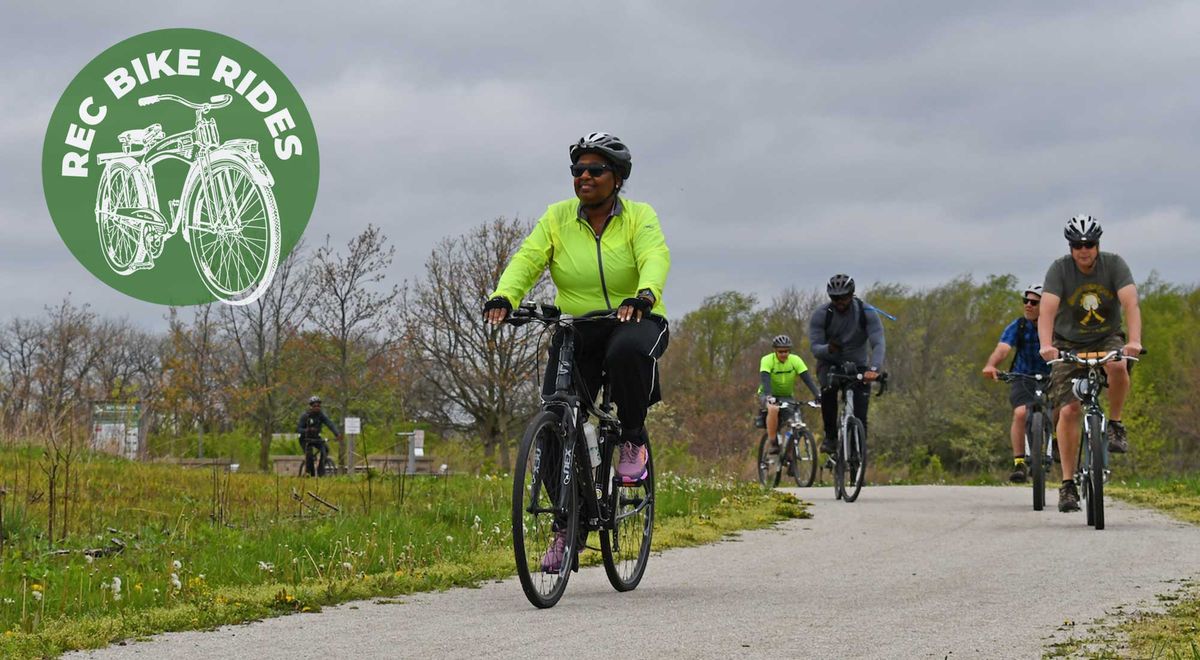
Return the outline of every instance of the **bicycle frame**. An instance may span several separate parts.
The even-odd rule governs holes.
[[[1034,386],[1035,402],[1031,404],[1026,404],[1025,440],[1025,448],[1026,456],[1030,456],[1033,452],[1030,442],[1031,424],[1035,413],[1042,413],[1048,421],[1053,419],[1053,407],[1046,397],[1046,391],[1043,386],[1049,384],[1049,376],[1042,374],[1025,374],[1010,372],[999,372],[998,376],[1001,381],[1009,383],[1019,380],[1030,381]],[[1049,427],[1052,432],[1045,438],[1046,444],[1044,457],[1047,462],[1043,465],[1048,469],[1053,460],[1054,444],[1052,435],[1054,426],[1052,422]]]

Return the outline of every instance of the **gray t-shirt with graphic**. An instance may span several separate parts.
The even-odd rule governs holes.
[[[1080,344],[1092,343],[1121,332],[1122,326],[1121,305],[1116,293],[1122,288],[1135,283],[1130,268],[1118,254],[1100,251],[1095,266],[1090,274],[1081,273],[1070,254],[1059,258],[1049,268],[1044,281],[1044,292],[1060,296],[1061,302],[1054,324],[1055,339],[1061,339]]]

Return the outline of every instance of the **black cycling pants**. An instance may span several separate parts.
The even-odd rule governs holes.
[[[828,387],[822,390],[821,397],[822,415],[826,438],[825,444],[835,444],[838,436],[838,408],[839,388]],[[867,421],[868,405],[870,397],[870,385],[866,383],[859,383],[852,386],[855,415],[862,423],[865,431],[867,427]]]
[[[324,439],[319,438],[317,439],[302,439],[301,444],[305,457],[305,467],[306,471],[309,476],[318,476],[317,469],[321,470],[322,476],[328,464],[329,449],[328,444]],[[315,452],[307,450],[309,446],[315,446],[319,451]]]
[[[665,319],[654,315],[643,318],[641,322],[630,321],[623,323],[607,320],[593,322],[581,321],[574,326],[576,333],[574,363],[586,391],[578,393],[593,401],[602,384],[602,374],[606,374],[611,393],[626,440],[636,445],[645,445],[644,423],[648,407],[661,400],[660,381],[657,363],[669,344],[669,328]],[[548,396],[554,393],[559,350],[564,336],[560,332],[552,339],[542,392]]]

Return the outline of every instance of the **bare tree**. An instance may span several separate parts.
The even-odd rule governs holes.
[[[269,289],[255,302],[242,306],[222,306],[220,311],[224,338],[230,341],[237,367],[240,401],[260,435],[259,468],[268,470],[270,446],[273,432],[289,418],[278,390],[285,343],[294,335],[304,320],[305,307],[306,271],[300,261],[304,245],[298,244],[289,257],[280,264]]]
[[[43,323],[15,317],[0,333],[0,366],[3,370],[4,382],[0,392],[0,413],[4,432],[16,437],[27,436],[30,431],[31,418],[34,410],[33,391],[38,352],[42,343]]]
[[[343,416],[354,413],[367,391],[376,385],[367,377],[368,365],[378,361],[395,346],[395,304],[400,292],[394,284],[389,290],[384,284],[385,272],[392,262],[395,248],[387,245],[387,238],[377,226],[369,225],[364,231],[350,240],[344,256],[330,245],[329,240],[316,252],[311,275],[315,292],[309,308],[311,320],[323,333],[327,342],[317,343],[317,350],[326,354],[320,361],[320,371],[329,373],[335,387],[331,400]],[[344,463],[346,458],[339,450],[339,463]]]
[[[493,327],[482,322],[480,308],[531,227],[526,223],[501,217],[477,227],[465,235],[441,241],[426,262],[426,275],[405,292],[404,307],[406,335],[422,368],[424,397],[422,416],[441,427],[478,430],[488,457],[497,455],[502,468],[509,468],[508,439],[537,404],[537,376],[533,372],[540,348],[539,333],[507,326]],[[545,300],[552,290],[544,276],[529,293],[531,299]]]
[[[203,442],[204,434],[212,419],[211,411],[218,403],[216,396],[223,380],[222,376],[227,372],[219,336],[218,313],[213,302],[195,307],[191,324],[182,322],[175,307],[169,311],[169,351],[164,365],[170,372],[170,387],[172,394],[182,396],[182,407],[194,420],[197,431],[197,458],[204,458]]]

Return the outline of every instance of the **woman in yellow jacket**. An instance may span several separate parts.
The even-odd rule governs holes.
[[[606,371],[623,432],[616,472],[630,481],[643,477],[647,458],[644,422],[648,407],[661,399],[657,361],[668,345],[669,331],[662,299],[671,258],[655,212],[650,205],[618,196],[631,171],[631,155],[624,142],[611,134],[596,132],[582,138],[570,147],[571,169],[576,197],[550,205],[506,268],[483,310],[486,320],[498,325],[520,301],[548,267],[557,291],[555,303],[566,314],[580,316],[592,311],[615,310],[619,323],[590,323],[577,325],[576,364],[591,397],[599,391],[601,371]],[[562,339],[559,335],[552,340],[548,369],[553,369]],[[546,372],[546,393],[554,393],[554,374]]]

